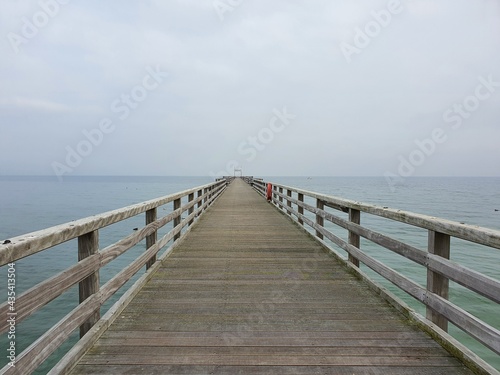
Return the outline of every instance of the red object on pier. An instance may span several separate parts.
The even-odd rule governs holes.
[[[271,201],[272,197],[272,187],[271,183],[268,183],[267,186],[267,193],[266,195],[267,201]]]

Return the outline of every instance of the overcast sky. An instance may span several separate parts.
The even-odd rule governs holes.
[[[137,1],[2,0],[0,4],[0,175],[199,175],[230,174],[238,164],[246,175],[418,176],[429,175],[500,176],[500,2],[496,0],[392,0],[388,1],[274,0],[159,0]]]

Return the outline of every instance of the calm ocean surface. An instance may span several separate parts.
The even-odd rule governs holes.
[[[0,241],[19,235],[166,195],[214,181],[209,177],[68,177],[61,183],[54,177],[0,177]],[[500,230],[500,210],[500,192],[500,178],[408,178],[392,192],[384,178],[368,177],[265,177],[270,181],[358,201],[425,214]],[[18,294],[76,262],[77,256],[77,241],[71,241],[35,256],[16,262],[16,290]],[[78,304],[78,287],[73,288],[16,327],[16,349],[18,354]],[[489,249],[458,240],[452,242],[451,259],[482,272],[496,279],[500,279],[500,250]],[[498,306],[451,282],[450,299],[500,330],[500,310]],[[361,214],[363,224],[425,250],[427,246],[427,232],[420,229],[391,223]],[[425,285],[425,271],[411,262],[394,255],[363,240],[360,246],[366,251],[417,282]],[[100,244],[102,249],[131,233],[134,228],[143,226],[144,216],[134,218],[100,231]],[[450,332],[487,361],[500,370],[500,357],[478,344],[454,327],[450,327]],[[101,283],[107,282],[122,267],[144,250],[144,245],[139,244],[117,260],[106,266],[101,275]],[[411,298],[406,296],[388,283],[375,276],[374,277],[419,312],[425,314],[425,309]],[[76,332],[70,341],[48,361],[37,373],[42,374],[55,364],[62,353],[77,340]],[[2,302],[6,300],[7,290],[7,267],[0,267],[0,296]],[[3,334],[0,338],[1,353],[6,353],[7,337]],[[4,354],[0,358],[0,368],[9,362]],[[344,231],[329,227],[340,236],[346,238]],[[103,307],[107,309],[119,297],[117,296]],[[163,209],[165,214],[171,210],[170,206]],[[373,274],[364,267],[364,271]]]

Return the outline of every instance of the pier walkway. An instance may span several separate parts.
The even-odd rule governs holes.
[[[72,374],[350,374],[469,374],[469,370],[428,336],[417,328],[330,255],[322,246],[240,179],[236,179],[196,223],[189,234],[164,262],[159,269],[73,370]]]

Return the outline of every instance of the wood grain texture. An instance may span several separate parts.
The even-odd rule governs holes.
[[[153,208],[153,209],[147,211],[145,220],[146,226],[156,221],[157,219],[157,208]],[[154,245],[157,241],[157,231],[154,231],[154,232],[146,237],[146,247],[147,249]],[[156,261],[156,254],[147,262],[146,267],[148,270]]]
[[[360,246],[360,236],[357,234],[351,231],[349,231],[348,238],[348,242],[355,247],[359,248]],[[360,211],[358,210],[353,209],[349,209],[349,221],[355,224],[360,224]],[[348,258],[349,262],[351,262],[354,266],[359,267],[359,260],[355,258],[351,255],[349,253]]]
[[[433,231],[429,231],[428,238],[428,252],[444,259],[450,259],[450,236],[448,235]],[[449,279],[430,269],[427,269],[427,289],[431,292],[447,300],[449,297]],[[448,331],[448,321],[445,317],[429,307],[427,307],[426,313],[426,317],[446,332]]]
[[[409,324],[404,317],[351,274],[320,245],[263,199],[241,180],[236,179],[217,202],[192,227],[191,232],[154,274],[141,290],[73,370],[72,374],[121,374],[125,373],[172,374],[312,374],[324,373],[349,374],[470,374],[466,368],[425,334]]]
[[[99,250],[99,234],[98,230],[94,231],[78,237],[78,261],[81,261],[91,256],[98,254]],[[79,302],[80,304],[90,297],[98,292],[100,287],[100,276],[98,271],[95,271],[84,279],[79,282]],[[98,307],[92,316],[80,326],[80,338],[84,336],[88,331],[100,318],[100,310]]]

